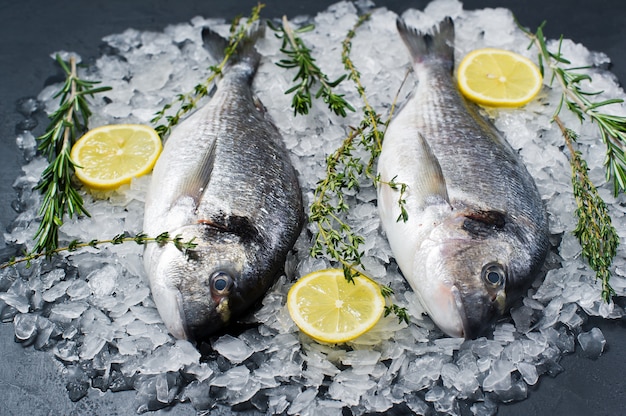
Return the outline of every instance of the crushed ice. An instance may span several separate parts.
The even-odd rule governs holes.
[[[625,315],[620,305],[602,303],[599,283],[580,257],[580,247],[571,233],[576,223],[567,157],[559,150],[563,139],[549,120],[560,93],[547,87],[539,98],[521,110],[494,111],[495,123],[519,152],[533,175],[549,211],[551,232],[562,239],[550,262],[561,266],[548,272],[543,282],[536,282],[508,320],[497,325],[490,336],[471,341],[446,338],[432,324],[402,278],[378,224],[372,187],[365,184],[349,219],[366,236],[365,255],[369,274],[397,291],[395,302],[409,309],[411,325],[401,325],[392,317],[385,318],[370,332],[345,346],[320,345],[297,331],[285,308],[285,298],[294,276],[282,277],[263,300],[263,305],[246,318],[247,329],[218,337],[198,350],[189,343],[173,339],[162,324],[149,293],[141,260],[141,247],[128,244],[99,250],[88,249],[27,268],[22,265],[0,272],[0,319],[14,324],[17,342],[50,352],[65,365],[69,398],[79,400],[92,388],[115,391],[135,389],[137,412],[145,412],[188,401],[199,413],[220,405],[269,413],[341,415],[346,407],[354,414],[384,412],[394,406],[422,414],[430,409],[458,415],[460,402],[468,403],[473,414],[493,415],[499,402],[522,400],[541,376],[561,373],[560,358],[578,347],[593,360],[602,354],[606,342],[600,329],[582,330],[587,314],[616,319]],[[148,123],[153,114],[179,93],[186,92],[208,75],[209,57],[201,45],[200,32],[204,25],[226,34],[228,22],[197,17],[186,23],[169,26],[162,32],[140,32],[132,29],[105,37],[107,52],[81,74],[114,88],[93,101],[91,127],[111,123]],[[279,42],[269,30],[257,46],[264,57],[253,86],[280,129],[302,181],[305,201],[309,204],[316,182],[323,175],[325,154],[338,147],[349,125],[357,125],[360,114],[350,114],[345,120],[332,115],[316,100],[308,117],[294,117],[286,91],[294,74],[277,68]],[[390,107],[409,65],[408,53],[395,32],[395,13],[375,7],[371,19],[359,29],[353,41],[353,59],[362,76],[371,105],[382,111]],[[436,0],[423,11],[407,10],[402,16],[415,27],[427,29],[448,14],[455,18],[457,60],[473,48],[492,46],[510,49],[535,59],[508,9],[464,10],[458,0]],[[70,220],[61,229],[63,240],[109,238],[123,231],[133,234],[141,231],[143,199],[149,178],[144,177],[117,191],[104,195],[85,194],[86,206],[93,217]],[[333,79],[344,72],[338,46],[357,20],[355,4],[341,1],[315,16],[293,19],[293,26],[312,20],[316,30],[301,35],[325,72]],[[23,174],[15,181],[17,218],[4,237],[32,249],[39,195],[31,191],[46,163],[34,154],[35,140],[28,127],[15,138],[24,155]],[[603,151],[595,128],[564,113],[563,122],[580,133],[579,148],[589,163],[591,174],[608,202],[619,234],[624,235],[624,197],[612,198],[602,170]],[[578,66],[594,65],[592,90],[604,90],[603,97],[625,97],[612,74],[602,69],[609,58],[565,39],[562,52]],[[308,258],[309,229],[298,239],[291,265],[297,276],[330,265],[329,260]],[[27,118],[43,106],[49,112],[57,108],[53,95],[58,86],[48,86],[37,97],[21,100],[17,109]],[[626,295],[625,258],[617,256],[612,283],[619,297]],[[359,100],[349,81],[342,84],[340,92],[359,109]],[[624,115],[624,106],[613,105],[611,111]]]

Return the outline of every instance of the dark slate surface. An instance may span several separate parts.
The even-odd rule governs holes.
[[[20,116],[16,111],[16,102],[19,98],[37,95],[48,79],[60,74],[49,54],[59,50],[75,51],[85,59],[98,56],[102,37],[131,27],[140,30],[161,30],[168,24],[183,22],[195,16],[231,18],[238,14],[246,14],[257,1],[199,0],[58,0],[52,1],[22,0],[18,2],[0,2],[0,144],[0,224],[4,230],[16,215],[9,204],[16,197],[11,185],[18,174],[22,162],[15,144],[15,125]],[[624,415],[626,400],[626,325],[624,320],[616,322],[594,319],[585,324],[585,330],[598,325],[606,336],[607,346],[603,355],[597,360],[586,359],[579,352],[566,356],[561,362],[565,371],[554,378],[544,377],[531,389],[527,400],[499,407],[499,415],[513,416],[552,415]],[[50,354],[23,348],[13,341],[12,325],[0,323],[0,415],[134,415],[133,392],[103,394],[95,389],[83,400],[73,404],[67,397],[62,367]],[[523,25],[534,29],[544,20],[548,21],[546,35],[553,39],[561,34],[593,50],[605,52],[613,62],[611,69],[623,83],[626,79],[626,4],[621,0],[584,1],[580,0],[466,0],[464,8],[506,7],[512,10]],[[332,4],[334,0],[300,1],[267,0],[264,16],[314,14]],[[410,7],[422,9],[428,1],[382,0],[376,3],[399,13]],[[192,415],[195,411],[188,405],[179,405],[162,414],[173,415]],[[42,120],[35,133],[42,132],[46,120]],[[223,408],[211,414],[229,414]],[[5,245],[0,235],[0,250]]]

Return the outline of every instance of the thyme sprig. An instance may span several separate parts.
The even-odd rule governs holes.
[[[354,82],[357,91],[364,104],[362,120],[357,128],[350,127],[349,133],[338,149],[326,158],[326,175],[317,183],[309,214],[309,220],[317,227],[310,253],[314,257],[325,255],[341,264],[347,281],[353,281],[354,275],[361,274],[366,275],[362,261],[364,254],[360,247],[365,241],[364,237],[356,233],[344,217],[350,208],[347,195],[359,192],[363,175],[371,181],[372,185],[380,185],[380,180],[372,171],[381,150],[385,129],[392,115],[395,103],[390,112],[388,120],[384,122],[368,101],[358,70],[350,58],[351,44],[357,30],[371,15],[362,15],[353,28],[348,33],[342,44],[342,61],[348,73],[347,77]],[[385,305],[385,316],[394,313],[400,321],[409,322],[407,310],[395,304]],[[381,293],[388,298],[394,293],[390,287],[381,285]],[[356,153],[363,148],[368,154],[368,159],[365,163]],[[394,189],[406,190],[406,185],[391,183]]]
[[[99,82],[80,79],[77,74],[76,58],[72,56],[67,63],[57,54],[56,60],[65,73],[66,79],[60,91],[54,97],[60,99],[59,108],[50,116],[51,122],[43,135],[37,138],[38,142],[38,149],[47,159],[49,164],[42,173],[40,181],[35,188],[43,194],[43,199],[38,211],[41,221],[35,236],[36,242],[33,251],[39,253],[44,252],[48,253],[54,251],[58,246],[58,231],[63,223],[63,219],[66,214],[70,217],[81,214],[89,215],[83,204],[83,199],[72,182],[72,176],[76,166],[70,156],[70,151],[78,136],[88,130],[88,120],[91,114],[87,98],[104,91],[110,90],[110,87],[96,87]]]
[[[605,168],[607,182],[612,182],[615,196],[626,190],[626,117],[613,115],[602,112],[606,106],[613,104],[620,104],[625,101],[621,99],[608,99],[600,101],[593,101],[593,97],[597,97],[602,91],[586,91],[581,84],[584,81],[592,81],[589,74],[577,72],[590,67],[567,68],[562,66],[572,64],[563,55],[561,51],[563,37],[559,41],[557,51],[553,52],[548,50],[543,32],[544,21],[534,34],[522,28],[539,51],[539,58],[540,68],[543,74],[545,65],[552,71],[551,82],[555,81],[560,85],[562,92],[561,100],[555,114],[559,114],[562,108],[565,107],[574,113],[581,122],[587,118],[597,125],[602,140],[606,148]]]
[[[574,144],[577,139],[576,133],[565,126],[559,116],[564,107],[574,113],[581,123],[587,118],[598,126],[601,138],[606,147],[606,155],[604,164],[607,182],[612,181],[614,196],[626,190],[626,156],[623,149],[626,144],[626,117],[612,115],[602,112],[603,108],[611,104],[623,103],[622,99],[610,99],[593,102],[592,97],[598,96],[603,91],[587,91],[580,85],[584,81],[592,81],[589,74],[577,72],[588,67],[569,68],[563,66],[572,64],[562,54],[562,36],[556,52],[548,50],[543,30],[544,21],[534,34],[521,26],[520,27],[532,41],[530,47],[535,46],[538,50],[540,68],[543,75],[546,66],[552,71],[551,85],[555,80],[561,89],[561,98],[552,118],[561,131],[570,154],[570,162],[572,169],[572,183],[574,196],[577,204],[576,215],[578,220],[577,225],[573,232],[581,245],[582,255],[596,274],[596,278],[602,282],[602,297],[607,303],[615,292],[609,283],[611,275],[610,267],[617,252],[619,237],[616,230],[613,226],[607,206],[589,177],[587,164],[580,152],[575,149]]]
[[[610,268],[612,261],[616,254],[619,243],[619,237],[616,230],[613,226],[608,209],[588,175],[588,167],[580,152],[576,151],[573,144],[578,137],[574,131],[567,129],[559,117],[555,115],[554,120],[560,129],[570,153],[570,162],[572,170],[572,185],[577,205],[576,214],[578,218],[577,226],[573,232],[578,239],[582,247],[582,255],[588,262],[590,266],[596,273],[596,278],[602,281],[602,297],[607,303],[615,292],[609,283],[611,275]]]
[[[231,22],[229,33],[230,33],[227,46],[224,51],[224,58],[216,65],[209,66],[210,74],[206,80],[196,85],[192,91],[182,94],[177,94],[173,102],[165,104],[163,108],[157,112],[151,121],[160,137],[165,138],[184,116],[195,108],[200,100],[210,94],[211,88],[217,77],[222,75],[225,67],[237,50],[238,45],[247,35],[252,25],[260,19],[260,15],[261,9],[266,6],[259,2],[252,10],[250,15],[244,24],[240,25],[241,19],[240,15]],[[178,109],[172,114],[170,114],[170,109],[178,104]]]
[[[194,249],[197,245],[194,241],[194,238],[186,241],[179,235],[171,237],[169,233],[165,232],[154,237],[150,237],[144,233],[139,233],[133,236],[129,235],[125,233],[117,235],[110,239],[100,240],[95,239],[88,241],[73,240],[66,246],[62,247],[58,247],[46,253],[36,253],[38,252],[25,253],[22,257],[16,258],[12,258],[7,262],[0,264],[0,270],[21,263],[26,263],[28,267],[32,261],[44,256],[48,257],[63,252],[73,252],[79,249],[89,247],[99,249],[104,245],[119,245],[124,243],[133,242],[139,245],[143,245],[151,243],[156,243],[160,245],[172,244],[179,250],[184,253],[188,250]]]
[[[289,25],[286,16],[282,16],[282,26],[277,27],[268,21],[268,26],[274,31],[277,38],[282,39],[282,44],[280,51],[288,57],[276,63],[277,66],[288,69],[297,68],[297,72],[293,79],[294,85],[285,92],[285,94],[293,93],[292,106],[295,115],[307,115],[312,105],[312,90],[318,81],[320,85],[314,96],[316,100],[321,98],[332,112],[345,118],[347,111],[356,111],[345,99],[343,95],[332,92],[348,75],[342,75],[332,82],[328,77],[316,64],[311,52],[302,39],[296,35],[314,30],[314,24],[307,25],[294,30]]]

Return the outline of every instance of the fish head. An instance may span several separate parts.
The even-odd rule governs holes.
[[[426,260],[413,265],[425,276],[426,290],[421,289],[420,298],[426,310],[439,328],[445,333],[451,336],[472,339],[479,337],[520,298],[535,277],[540,262],[532,257],[530,248],[524,240],[519,238],[519,231],[513,231],[506,227],[499,228],[493,227],[488,231],[477,232],[466,224],[449,230],[422,249],[422,254],[415,257]],[[458,219],[453,221],[458,225]]]
[[[258,261],[253,258],[255,250],[250,247],[250,243],[236,234],[218,231],[199,225],[182,227],[173,234],[181,237],[184,242],[192,239],[196,246],[192,249],[180,250],[170,243],[159,248],[153,254],[146,251],[151,290],[157,308],[167,328],[176,338],[200,341],[222,329],[239,316],[265,292],[271,283],[270,272],[261,273],[252,265],[258,265]]]

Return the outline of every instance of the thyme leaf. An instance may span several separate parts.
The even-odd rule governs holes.
[[[366,275],[362,261],[364,254],[360,246],[365,242],[364,237],[356,233],[345,217],[350,208],[348,195],[359,191],[363,177],[368,178],[374,186],[380,184],[380,180],[374,173],[374,166],[382,147],[384,132],[393,112],[395,101],[387,121],[383,122],[380,116],[369,103],[359,73],[350,57],[351,43],[359,27],[371,16],[367,14],[360,17],[353,29],[349,31],[342,44],[342,61],[348,73],[347,78],[352,81],[364,105],[363,118],[357,128],[351,127],[348,135],[336,150],[326,158],[326,173],[324,178],[318,181],[309,213],[309,219],[317,228],[310,253],[315,257],[325,255],[341,264],[346,279],[351,282],[356,273]],[[393,304],[385,306],[385,316],[393,312],[401,322],[410,322],[405,308]],[[394,292],[388,287],[381,284],[381,293],[388,299]],[[365,150],[368,155],[366,162],[356,155],[359,150]],[[405,191],[406,186],[398,186]]]
[[[572,182],[575,200],[577,204],[576,215],[578,219],[576,227],[573,232],[578,239],[582,247],[582,255],[588,262],[590,266],[596,273],[596,278],[602,282],[602,298],[609,303],[611,296],[616,293],[609,283],[611,274],[610,267],[616,254],[619,243],[619,237],[616,230],[613,226],[608,209],[588,175],[588,167],[580,152],[575,150],[573,144],[577,138],[576,133],[566,128],[559,117],[555,115],[554,120],[560,129],[570,153],[570,162],[572,170]]]
[[[0,270],[24,262],[28,265],[34,260],[44,256],[48,257],[63,252],[73,252],[83,248],[89,247],[99,249],[104,245],[118,245],[131,242],[134,242],[139,245],[144,245],[150,243],[155,243],[161,245],[168,244],[172,244],[179,250],[184,253],[188,250],[192,250],[198,245],[194,242],[194,238],[184,241],[180,235],[171,237],[169,233],[165,232],[155,237],[151,237],[142,232],[132,236],[125,233],[119,234],[110,239],[98,240],[96,239],[88,241],[73,240],[66,246],[62,247],[58,247],[46,252],[37,252],[25,253],[22,257],[16,258],[12,258],[7,262],[0,264]]]
[[[580,84],[584,81],[591,81],[591,76],[580,71],[589,67],[563,67],[571,64],[561,52],[563,38],[559,38],[556,53],[548,49],[543,31],[544,21],[534,34],[517,23],[531,40],[530,47],[535,46],[538,51],[541,71],[543,75],[547,66],[551,71],[551,84],[557,83],[561,90],[561,99],[555,111],[552,119],[560,129],[569,151],[572,171],[572,182],[574,197],[577,204],[576,215],[578,219],[576,228],[572,231],[582,246],[582,256],[596,273],[596,278],[602,282],[602,297],[607,303],[615,292],[609,283],[611,275],[610,268],[619,244],[619,237],[613,225],[607,205],[588,176],[588,166],[581,153],[574,148],[577,137],[574,131],[566,127],[558,115],[566,108],[575,114],[581,123],[587,119],[596,124],[599,130],[601,139],[606,148],[606,155],[604,164],[607,182],[612,182],[615,197],[626,189],[626,155],[624,151],[626,144],[626,117],[612,115],[601,111],[608,105],[624,103],[622,99],[608,99],[601,101],[593,101],[594,97],[598,97],[603,91],[588,91]]]

